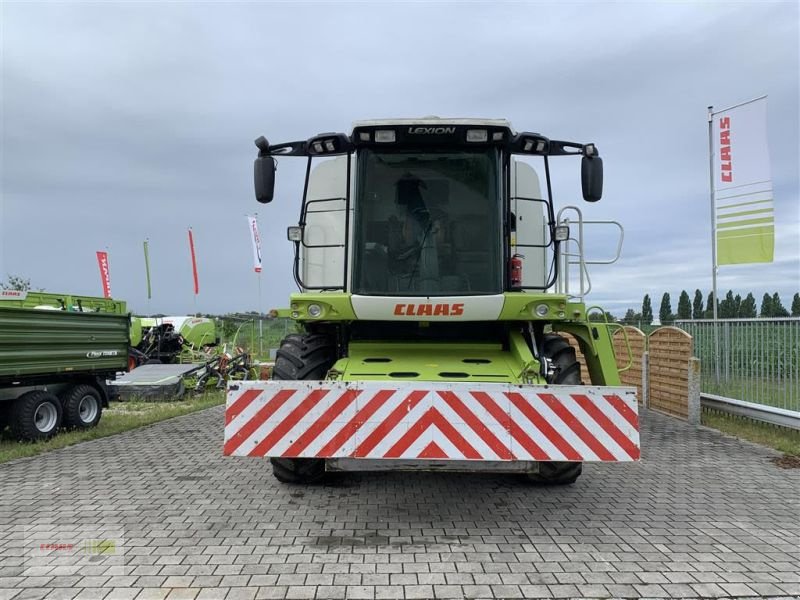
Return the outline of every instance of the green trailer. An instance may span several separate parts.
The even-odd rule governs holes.
[[[17,438],[32,440],[48,438],[56,433],[60,427],[83,429],[95,426],[101,417],[103,407],[108,406],[109,396],[107,381],[115,378],[117,372],[127,370],[130,339],[130,319],[128,313],[98,312],[75,312],[68,309],[22,308],[6,302],[0,304],[0,420]]]

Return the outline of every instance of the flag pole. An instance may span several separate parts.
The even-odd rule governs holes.
[[[151,282],[150,273],[149,250],[149,238],[146,238],[143,242],[144,259],[145,263],[146,277],[146,284],[147,294],[148,304],[147,302],[148,309],[148,313],[152,312],[151,311]]]
[[[709,179],[711,236],[712,264],[712,313],[715,344],[715,380],[718,385],[720,381],[719,356],[720,356],[718,322],[717,270],[715,212],[714,173],[714,167],[713,160],[714,156],[713,145],[713,118],[714,114],[713,105],[708,107],[708,132],[709,154]]]

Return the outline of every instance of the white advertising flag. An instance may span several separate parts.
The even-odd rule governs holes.
[[[774,250],[774,223],[773,198],[766,124],[766,97],[712,114],[712,127],[714,178],[715,222],[718,265],[772,262]]]
[[[252,245],[253,251],[254,269],[256,273],[260,273],[262,269],[261,243],[256,216],[247,216],[248,223],[251,236]]]

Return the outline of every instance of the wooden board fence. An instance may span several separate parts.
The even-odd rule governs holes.
[[[669,326],[659,328],[651,333],[648,340],[649,354],[649,403],[651,408],[686,419],[689,412],[688,402],[689,390],[689,360],[693,355],[693,341],[691,335],[678,328]]]

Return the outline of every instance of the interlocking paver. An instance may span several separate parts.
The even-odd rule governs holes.
[[[129,599],[258,600],[270,598],[452,598],[469,597],[585,598],[793,596],[800,593],[800,554],[797,550],[800,471],[779,469],[769,462],[775,452],[650,412],[642,412],[643,462],[629,465],[586,465],[583,477],[570,488],[535,488],[509,476],[442,474],[353,474],[339,476],[320,486],[286,486],[272,479],[268,462],[222,457],[219,450],[223,410],[216,408],[139,430],[0,466],[0,600],[99,598]],[[101,524],[124,532],[122,564],[54,564],[25,556],[23,528],[39,526],[51,532],[54,512],[65,525],[90,529]]]

